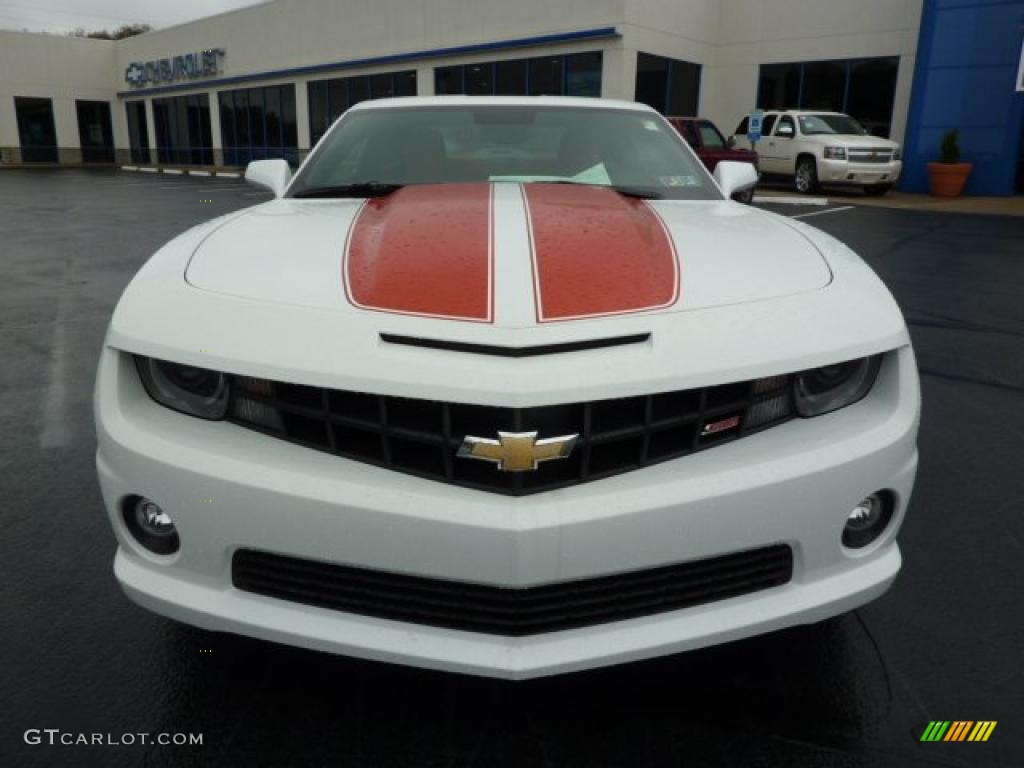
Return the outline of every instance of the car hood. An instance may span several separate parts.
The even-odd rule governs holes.
[[[855,147],[873,149],[893,149],[900,145],[896,142],[876,136],[853,134],[848,135],[842,134],[821,134],[804,137],[825,144],[833,146]]]
[[[765,300],[821,289],[831,281],[831,272],[821,253],[797,227],[757,209],[725,201],[643,201],[602,188],[572,185],[497,183],[408,186],[386,197],[370,199],[278,199],[226,220],[200,242],[187,266],[186,281],[195,288],[257,301],[355,313],[378,312],[494,324],[511,328],[621,314],[681,312]]]

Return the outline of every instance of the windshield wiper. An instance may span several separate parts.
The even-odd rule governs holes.
[[[646,188],[615,185],[600,184],[568,180],[555,180],[535,183],[544,183],[566,185],[575,185],[592,187],[610,189],[624,196],[642,199],[662,199],[663,196],[659,193]]]
[[[312,187],[298,191],[291,196],[297,198],[346,198],[381,197],[386,196],[403,187],[403,184],[381,182],[377,181],[367,181],[358,183],[330,186]]]

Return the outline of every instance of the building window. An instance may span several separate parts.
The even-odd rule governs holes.
[[[757,106],[763,109],[777,109],[798,108],[800,101],[799,96],[800,92],[801,64],[772,64],[760,66]]]
[[[464,93],[463,72],[463,66],[435,67],[435,94],[439,95],[460,94]]]
[[[148,128],[145,105],[144,101],[131,101],[126,103],[126,109],[131,161],[135,163],[150,163]]]
[[[846,68],[844,62],[826,61],[824,62],[811,62],[804,65],[801,98],[801,108],[826,111],[844,111]]]
[[[369,80],[366,76],[365,77],[349,78],[347,83],[348,99],[348,106],[353,106],[363,101],[369,100],[371,98],[369,86]]]
[[[600,97],[601,93],[602,61],[602,53],[598,51],[576,54],[566,57],[565,67],[566,95],[573,96]]]
[[[157,156],[160,163],[195,165],[209,165],[213,163],[212,140],[208,97],[205,93],[186,96],[158,98],[152,100],[157,146]]]
[[[899,60],[896,56],[887,58],[850,61],[846,101],[843,110],[858,119],[873,135],[889,137],[894,101]]]
[[[527,95],[527,60],[522,60],[501,61],[494,64],[495,75],[494,80],[494,95]],[[600,91],[600,67],[598,67],[597,76],[597,90]],[[601,55],[599,51],[596,55],[600,58]]]
[[[650,106],[663,114],[678,116],[696,116],[698,112],[701,71],[701,65],[684,61],[665,58],[644,53],[638,53],[635,87],[635,100]]]
[[[15,97],[15,109],[20,141],[22,162],[45,162],[54,163],[58,162],[58,155],[56,135],[51,99],[45,98]]]
[[[564,56],[551,56],[530,59],[528,73],[528,89],[530,95],[564,95]]]
[[[284,159],[295,166],[298,162],[297,133],[294,84],[220,91],[218,95],[224,163],[228,165],[246,165],[253,160],[270,159]]]
[[[439,67],[435,68],[435,93],[439,95],[454,94],[477,95],[562,95],[599,97],[601,93],[602,51],[582,53]]]
[[[113,163],[115,158],[110,109],[109,103],[104,101],[90,101],[76,100],[76,113],[79,133],[82,162],[87,163],[95,162],[102,163]]]
[[[308,82],[308,90],[311,142],[314,146],[334,121],[350,107],[362,101],[390,97],[413,96],[417,94],[416,70],[403,71],[314,81]]]
[[[470,95],[492,95],[494,91],[494,65],[490,63],[468,65],[463,68],[464,86],[464,93]]]
[[[844,112],[856,118],[875,136],[889,137],[899,60],[897,56],[877,58],[761,65],[760,70],[757,106],[764,109],[812,109]]]

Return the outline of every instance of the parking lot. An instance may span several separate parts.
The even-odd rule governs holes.
[[[909,212],[849,204],[763,206],[821,228],[847,242],[873,266],[895,295],[910,325],[922,376],[921,462],[915,494],[901,537],[905,566],[895,586],[884,598],[839,619],[664,659],[524,683],[501,682],[369,663],[193,629],[145,612],[123,597],[110,570],[115,545],[103,510],[93,464],[92,383],[104,331],[119,294],[146,257],[173,235],[205,219],[265,200],[268,196],[235,180],[129,172],[0,171],[0,428],[0,609],[4,629],[0,637],[0,766],[108,765],[625,766],[1019,766],[1024,764],[1024,470],[1024,218]],[[87,733],[203,733],[203,746],[55,746],[26,744],[22,733],[32,728]],[[921,743],[918,738],[930,720],[997,720],[998,725],[988,743]]]

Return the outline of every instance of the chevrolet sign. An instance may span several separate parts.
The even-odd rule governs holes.
[[[167,84],[183,80],[189,80],[217,75],[221,70],[221,60],[225,53],[223,49],[207,49],[197,52],[144,62],[132,62],[125,70],[125,80],[133,87],[142,87],[150,85]]]

